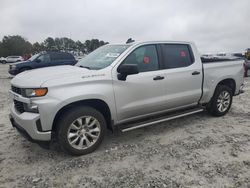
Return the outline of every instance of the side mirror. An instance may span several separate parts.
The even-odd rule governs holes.
[[[138,66],[134,64],[126,64],[119,66],[117,70],[118,74],[119,72],[118,77],[118,79],[121,80],[125,81],[128,75],[138,74],[139,73]]]
[[[41,61],[41,59],[36,59],[35,62],[40,63]]]

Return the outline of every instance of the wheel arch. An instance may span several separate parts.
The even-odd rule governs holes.
[[[57,112],[53,121],[52,127],[52,131],[55,131],[57,126],[57,123],[60,117],[66,112],[75,107],[82,106],[87,106],[95,108],[97,110],[102,113],[105,119],[107,124],[107,128],[112,131],[113,131],[113,123],[110,109],[107,103],[104,101],[100,99],[86,99],[84,100],[76,101],[68,104],[64,106],[59,110]]]
[[[232,89],[232,90],[234,96],[236,88],[236,84],[235,80],[231,78],[226,78],[228,79],[221,80],[217,85],[215,89],[220,85],[223,85],[227,86]]]

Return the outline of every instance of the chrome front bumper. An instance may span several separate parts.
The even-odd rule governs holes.
[[[37,113],[33,113],[27,112],[19,113],[15,108],[13,102],[10,107],[10,120],[13,126],[14,127],[18,129],[19,131],[19,133],[21,129],[23,133],[25,131],[30,138],[35,141],[50,141],[51,139],[51,131],[39,131],[40,116],[41,115]],[[15,98],[17,100],[28,103],[29,102],[27,98],[20,98],[20,96],[19,96]]]

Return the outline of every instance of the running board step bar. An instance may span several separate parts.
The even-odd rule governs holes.
[[[159,118],[159,117],[155,119],[151,119],[143,122],[131,124],[128,125],[124,128],[123,129],[121,125],[120,128],[121,132],[127,132],[132,130],[141,128],[155,124],[164,122],[175,119],[186,116],[198,113],[204,111],[204,109],[202,108],[195,108],[195,109],[183,111],[178,113],[166,115]]]

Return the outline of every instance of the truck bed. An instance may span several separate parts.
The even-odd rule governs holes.
[[[208,60],[202,61],[203,65],[204,76],[203,85],[203,94],[202,101],[209,101],[212,96],[217,85],[219,81],[227,78],[231,78],[235,80],[235,91],[234,95],[237,95],[241,86],[239,83],[243,83],[244,76],[243,66],[244,60],[240,58],[237,58],[233,59],[218,59]]]

